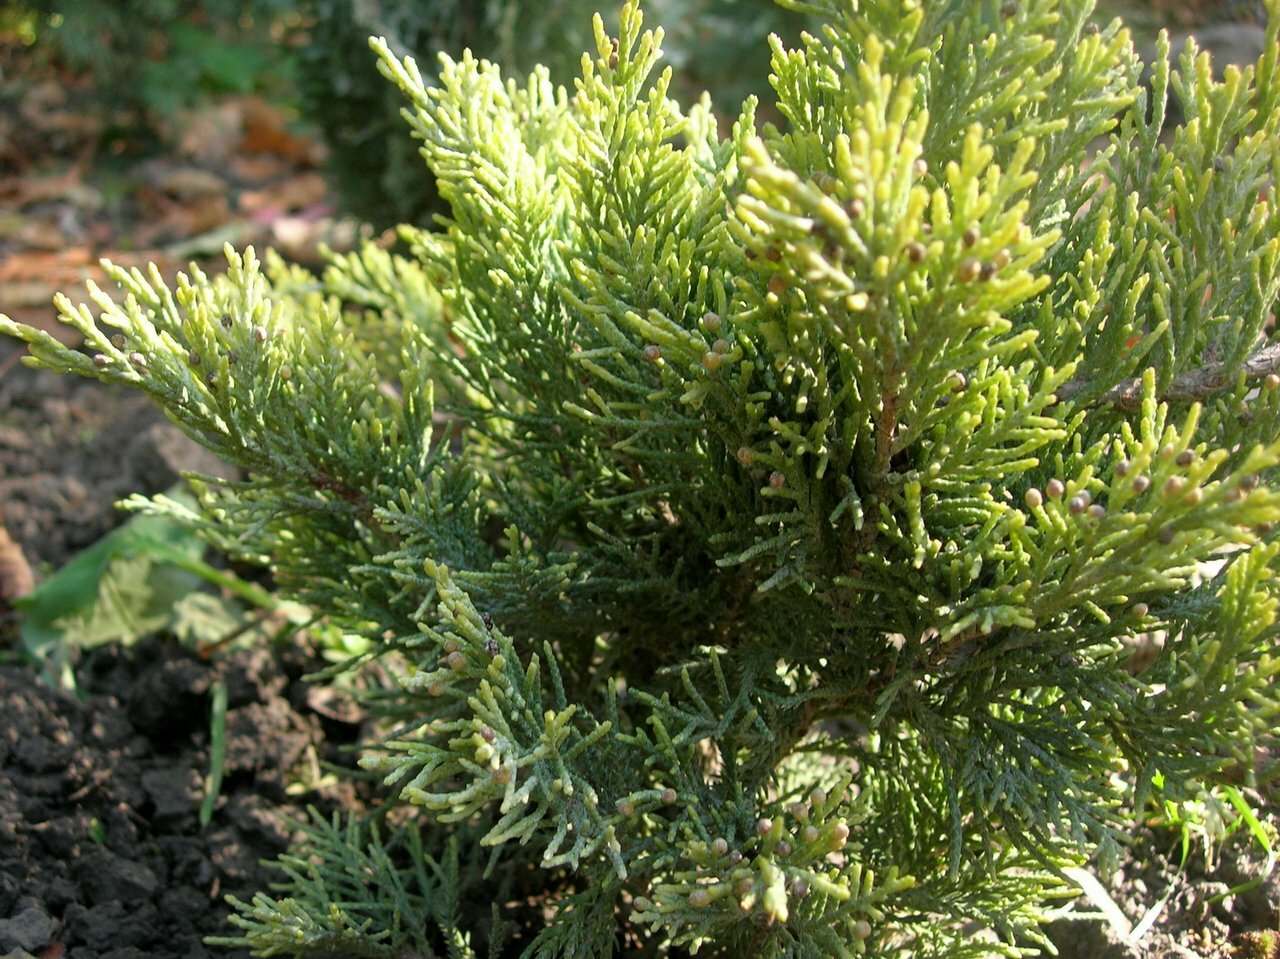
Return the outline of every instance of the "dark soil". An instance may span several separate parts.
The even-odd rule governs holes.
[[[1181,836],[1168,829],[1150,829],[1135,835],[1125,863],[1113,875],[1102,877],[1102,887],[1133,928],[1129,935],[1114,923],[1096,918],[1100,908],[1095,900],[1082,896],[1067,916],[1054,922],[1048,930],[1063,959],[1280,959],[1280,936],[1272,942],[1268,931],[1280,929],[1280,874],[1266,874],[1263,851],[1243,833],[1227,840],[1209,863],[1203,847],[1193,845],[1190,857],[1181,869]],[[1144,932],[1142,922],[1153,908],[1159,909],[1154,920]]]
[[[291,823],[309,803],[324,810],[352,800],[351,788],[308,789],[324,763],[351,764],[342,746],[354,740],[359,728],[308,707],[319,691],[299,678],[317,665],[301,647],[237,649],[207,662],[172,641],[152,637],[130,648],[107,645],[84,656],[76,671],[80,699],[48,688],[26,665],[0,666],[0,957],[22,959],[247,956],[247,951],[205,947],[203,936],[232,935],[225,895],[249,899],[277,877],[261,863],[285,850]],[[213,463],[140,397],[12,364],[15,344],[0,341],[0,503],[4,524],[22,555],[37,570],[55,568],[121,521],[114,502],[133,492],[155,492],[177,482],[179,469],[217,469]],[[198,819],[209,767],[211,688],[216,679],[228,687],[224,778],[210,824],[202,829]]]
[[[90,382],[30,369],[15,362],[22,345],[7,339],[0,341],[0,520],[33,567],[57,568],[123,520],[115,504],[132,493],[152,494],[179,482],[179,470],[226,471],[214,459],[174,428],[145,396]]]
[[[315,763],[325,748],[318,716],[306,708],[301,656],[279,656],[266,649],[238,650],[211,666],[172,644],[151,639],[130,650],[106,646],[86,658],[78,672],[86,702],[45,688],[23,667],[0,668],[0,917],[0,949],[13,956],[131,959],[138,957],[244,956],[247,951],[209,950],[201,937],[228,933],[226,894],[249,899],[274,878],[259,860],[282,853],[288,841],[287,816],[301,813],[286,793],[296,771]],[[228,686],[225,777],[211,822],[203,829],[197,822],[209,763],[209,689],[216,677]],[[309,794],[307,801],[332,804],[335,797]]]

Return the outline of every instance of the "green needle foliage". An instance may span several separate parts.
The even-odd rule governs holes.
[[[220,549],[270,566],[280,587],[364,639],[399,684],[370,698],[388,728],[363,761],[391,790],[382,831],[315,827],[290,859],[282,898],[260,897],[235,919],[259,953],[423,954],[824,956],[1014,956],[1036,951],[1046,906],[1069,890],[1058,869],[1114,842],[1157,780],[1172,801],[1228,776],[1255,777],[1254,750],[1275,745],[1280,496],[1280,346],[1270,336],[1280,281],[1278,4],[1261,62],[1218,79],[1190,46],[1171,71],[1165,44],[1146,90],[1126,31],[1089,26],[1090,4],[1052,0],[828,0],[787,4],[826,23],[795,50],[775,44],[772,81],[784,126],[757,123],[749,100],[726,139],[706,101],[680,107],[634,0],[611,38],[600,23],[572,94],[540,73],[516,82],[485,61],[446,58],[433,82],[373,41],[452,214],[434,231],[405,228],[408,256],[372,247],[332,259],[321,276],[231,251],[225,277],[183,276],[171,292],[156,274],[112,269],[117,294],[91,289],[91,307],[59,299],[63,321],[85,334],[85,353],[5,319],[0,328],[29,342],[32,363],[146,390],[186,432],[246,473],[240,482],[192,476],[198,510],[160,499],[133,505],[179,517]],[[1167,641],[1150,669],[1128,669],[1130,640],[1159,632]],[[1169,89],[1187,122],[1162,134]]]

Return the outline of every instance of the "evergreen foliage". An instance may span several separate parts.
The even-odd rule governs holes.
[[[363,638],[400,684],[371,698],[389,732],[363,759],[390,789],[394,851],[361,826],[315,828],[288,860],[285,895],[243,904],[237,921],[258,953],[453,954],[521,948],[528,957],[701,953],[730,956],[1018,956],[1036,950],[1045,909],[1068,889],[1058,869],[1114,842],[1158,776],[1167,796],[1254,770],[1255,748],[1275,746],[1280,432],[1280,349],[1270,332],[1280,286],[1278,13],[1274,0],[1266,56],[1218,81],[1190,46],[1171,71],[1163,45],[1147,92],[1126,31],[1088,26],[1089,3],[850,0],[787,3],[826,24],[794,50],[775,44],[772,80],[784,125],[757,124],[752,100],[723,139],[706,98],[684,109],[666,95],[672,77],[633,0],[610,38],[600,20],[572,96],[541,72],[516,82],[485,61],[443,58],[438,82],[373,42],[452,213],[433,231],[405,227],[408,256],[369,246],[315,274],[229,250],[225,277],[191,272],[170,292],[158,274],[112,268],[116,295],[91,288],[91,306],[59,299],[62,320],[85,334],[84,353],[2,318],[0,328],[29,342],[32,363],[146,390],[189,435],[246,472],[242,481],[192,476],[198,510],[160,498],[131,505],[176,516],[230,554],[271,567],[279,587]],[[1155,630],[1168,637],[1156,664],[1134,675],[1125,643]],[[1168,89],[1188,120],[1161,136]]]
[[[321,128],[330,151],[329,169],[334,175],[345,206],[376,225],[426,221],[442,207],[432,178],[424,174],[417,143],[400,118],[402,94],[380,76],[365,40],[371,34],[382,36],[397,55],[411,52],[421,58],[440,52],[457,55],[464,49],[501,65],[508,75],[522,76],[541,63],[558,85],[574,78],[583,48],[592,42],[591,15],[598,5],[592,0],[443,0],[385,0],[374,5],[360,0],[305,0],[310,42],[298,48],[298,80],[304,114]],[[708,89],[719,103],[734,103],[769,90],[762,69],[768,59],[767,37],[773,32],[796,37],[809,19],[766,0],[651,0],[650,9],[674,28],[665,45],[666,59],[674,65],[680,91],[693,97]],[[616,11],[610,11],[608,25],[616,28]]]

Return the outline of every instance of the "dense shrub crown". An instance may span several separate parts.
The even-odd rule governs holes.
[[[29,342],[34,363],[147,390],[185,431],[245,472],[239,481],[194,476],[198,512],[161,499],[133,505],[178,514],[221,549],[270,566],[280,587],[361,636],[399,685],[369,697],[390,731],[364,758],[409,812],[378,825],[316,822],[287,868],[291,892],[243,905],[238,922],[263,954],[334,948],[368,956],[520,945],[528,956],[658,954],[675,947],[731,956],[1017,955],[1036,946],[1043,905],[1064,890],[1057,872],[1125,826],[1158,775],[1173,794],[1243,767],[1275,736],[1280,347],[1269,338],[1280,278],[1275,175],[1280,166],[1276,9],[1262,60],[1219,81],[1191,46],[1171,72],[1162,46],[1146,90],[1126,31],[1090,25],[1088,3],[824,0],[786,5],[824,21],[822,32],[772,56],[780,127],[758,123],[750,100],[725,138],[706,98],[685,109],[668,98],[659,31],[643,31],[638,3],[625,5],[616,38],[601,26],[572,93],[538,73],[519,83],[471,56],[443,60],[438,81],[373,42],[452,214],[433,230],[404,228],[408,251],[334,255],[322,276],[231,252],[225,277],[183,276],[172,293],[158,275],[112,270],[118,295],[91,289],[92,307],[59,300],[63,320],[85,334],[84,353],[2,318],[0,328]],[[1141,633],[1168,637],[1156,664],[1134,676],[1126,642]],[[1162,133],[1170,94],[1188,119]]]

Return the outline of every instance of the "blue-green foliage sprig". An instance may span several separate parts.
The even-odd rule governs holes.
[[[575,720],[578,705],[566,703],[553,655],[549,659],[554,687],[545,697],[536,655],[523,669],[510,639],[491,627],[452,580],[448,568],[429,562],[426,572],[435,579],[442,628],[423,628],[438,659],[435,669],[424,668],[403,680],[407,690],[422,690],[448,704],[437,718],[419,728],[417,738],[393,739],[384,745],[392,757],[377,756],[366,764],[388,770],[401,798],[435,811],[441,822],[468,821],[485,805],[497,801],[502,815],[480,841],[485,845],[528,840],[542,827],[551,832],[542,860],[545,867],[579,864],[583,857],[603,852],[624,877],[626,871],[612,825],[607,822],[596,790],[579,769],[583,755],[611,730],[610,722],[591,723],[585,732]]]

